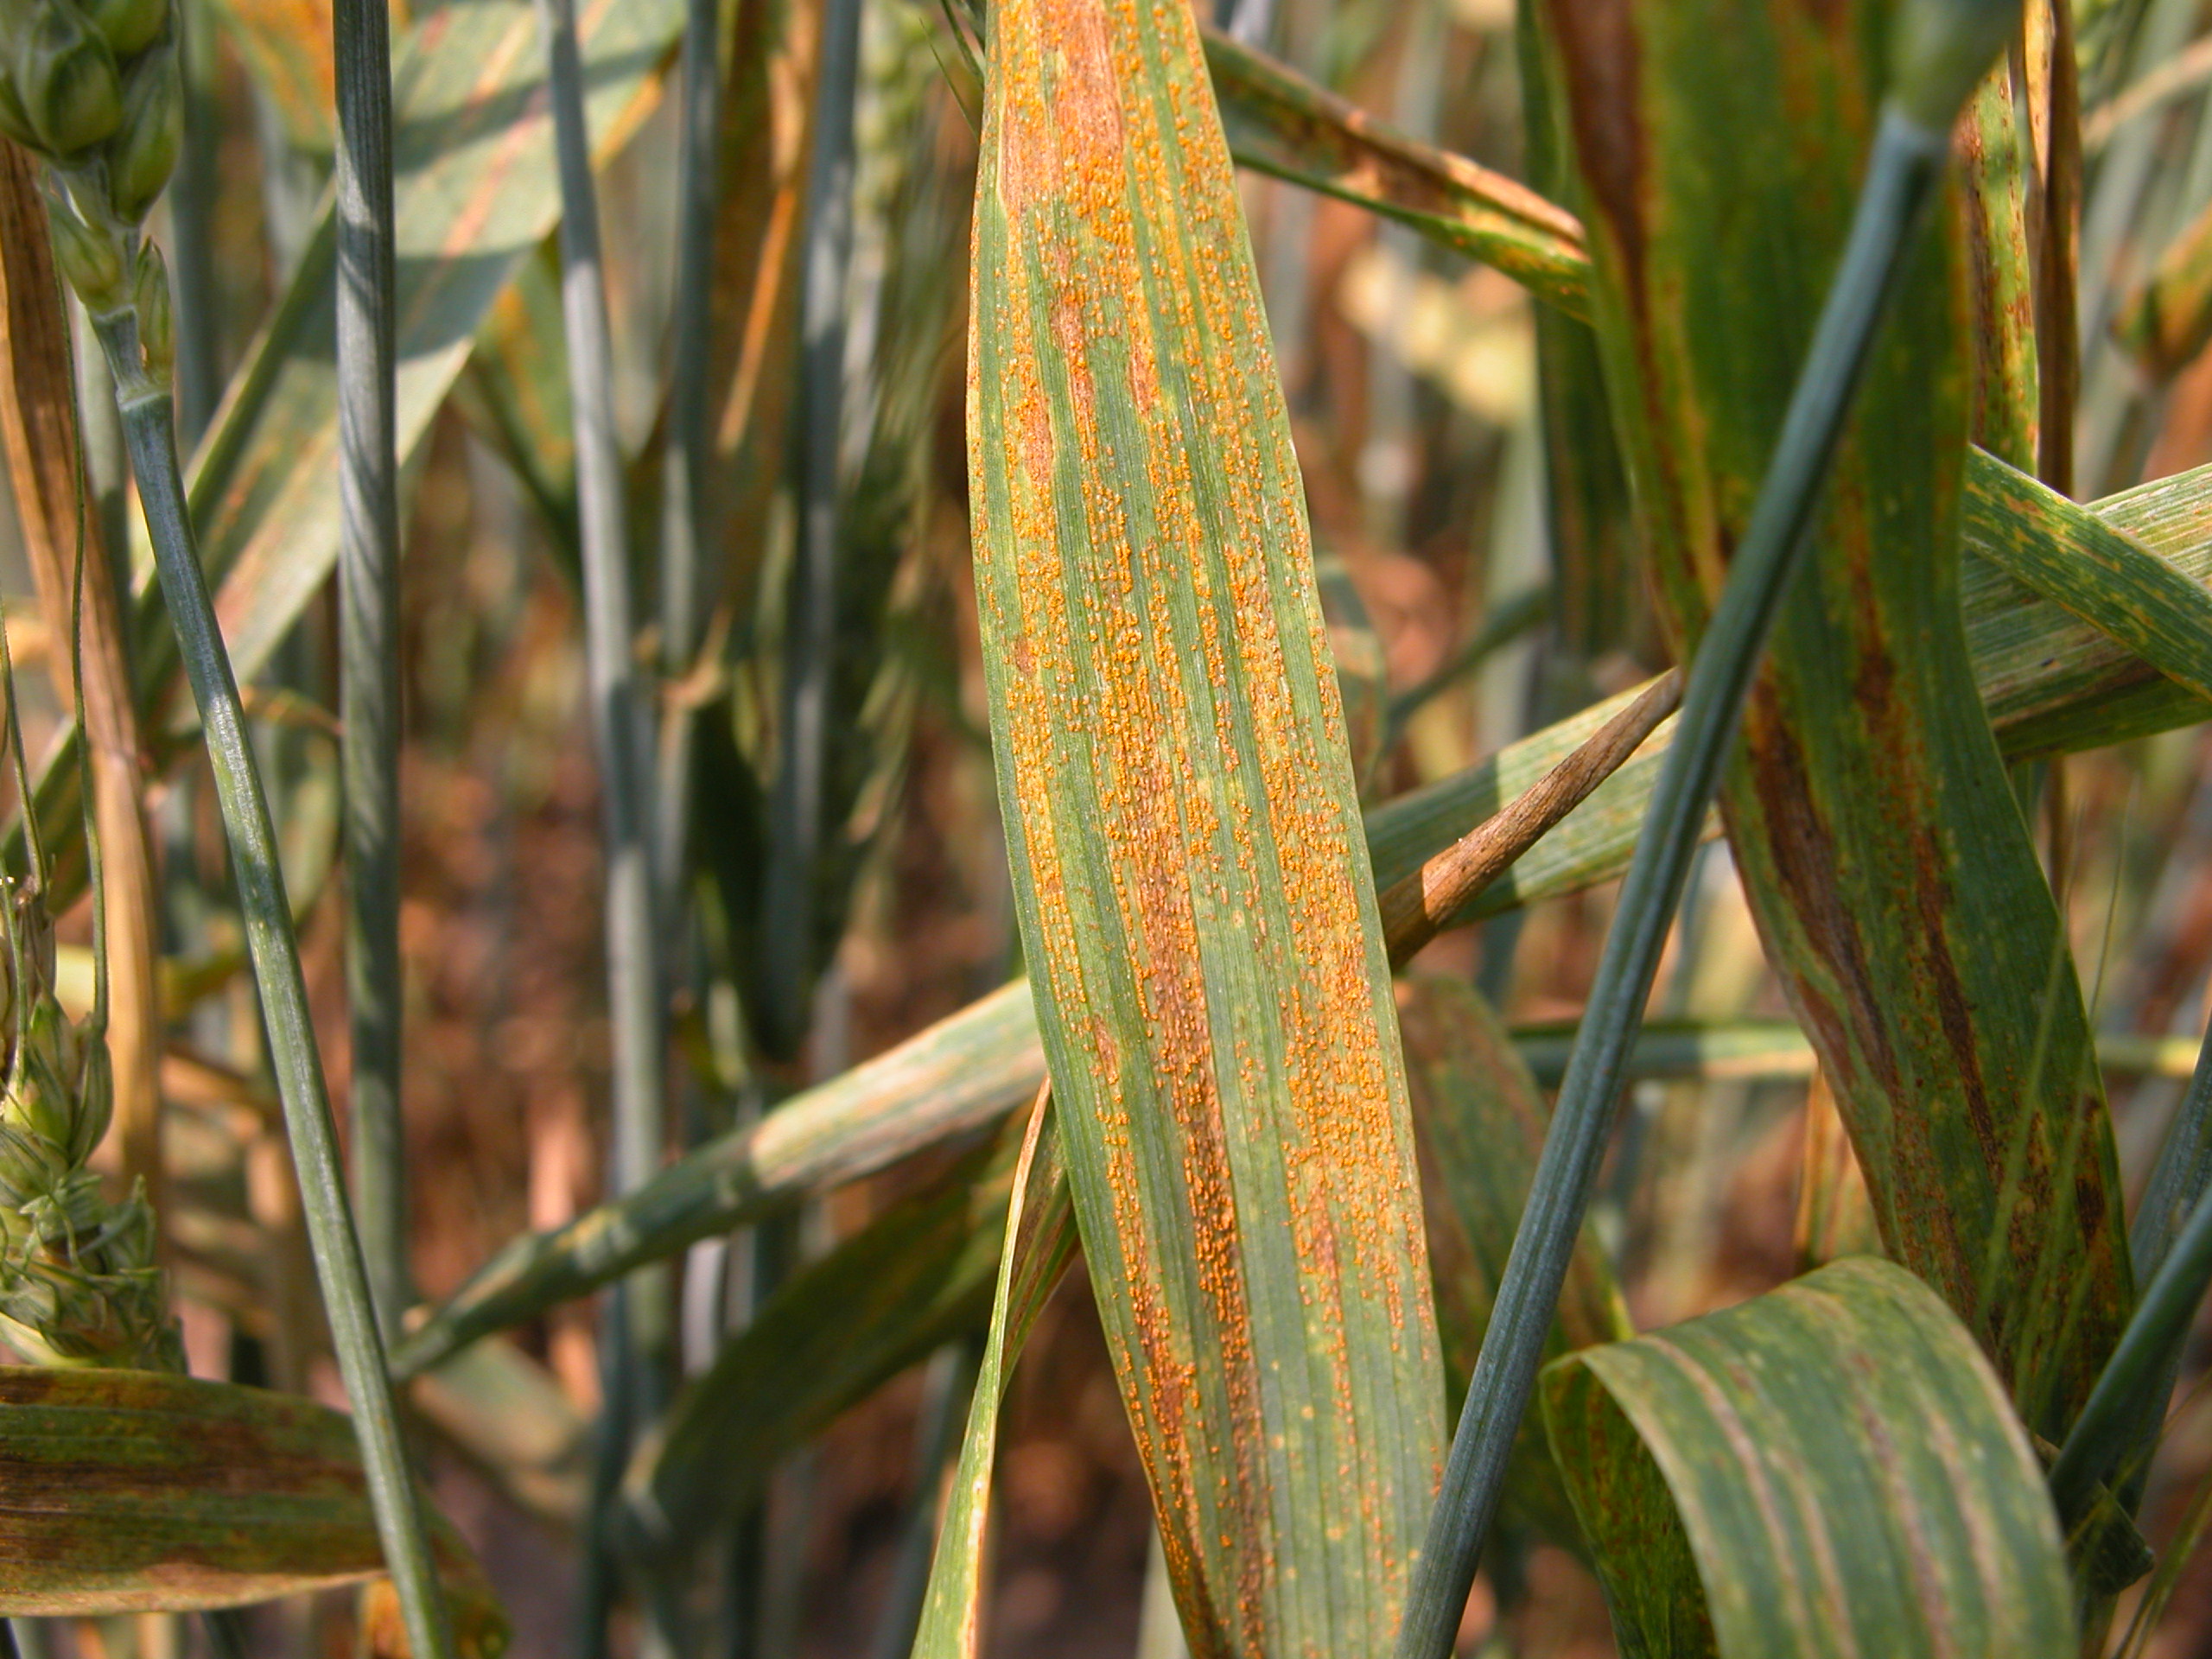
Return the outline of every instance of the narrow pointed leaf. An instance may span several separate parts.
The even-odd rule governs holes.
[[[1783,605],[1721,795],[1723,817],[1763,942],[1834,1090],[1892,1254],[1934,1282],[1988,1346],[2032,1427],[2062,1433],[2109,1349],[2133,1292],[2109,1122],[2068,943],[1979,701],[1959,604],[1959,507],[1967,454],[1967,342],[1955,326],[1949,273],[1957,226],[1942,217],[1901,281],[1829,485],[1813,560]],[[1590,199],[1594,306],[1662,613],[1681,649],[1696,641],[1758,482],[1846,231],[1888,63],[1883,6],[1627,0],[1594,11],[1552,6],[1580,174]]]
[[[1006,1236],[995,1282],[989,1327],[976,1377],[958,1460],[939,1528],[912,1659],[977,1659],[981,1646],[982,1600],[987,1588],[987,1530],[1001,1408],[1012,1371],[1038,1315],[1077,1250],[1077,1232],[1065,1156],[1052,1101],[1042,1095],[1027,1126],[1012,1181]]]
[[[163,1373],[3,1367],[0,1377],[0,1613],[74,1615],[232,1606],[373,1577],[385,1568],[352,1427],[344,1415],[302,1398]],[[505,1645],[504,1626],[474,1558],[448,1522],[431,1510],[433,1543],[442,1577],[454,1590],[463,1652],[488,1657]]]
[[[1623,1652],[1748,1659],[1878,1653],[1901,1659],[1965,1654],[2054,1659],[2075,1652],[2072,1599],[2055,1516],[2031,1444],[1974,1338],[1923,1284],[1894,1265],[1853,1257],[1726,1313],[1554,1362],[1542,1378],[1546,1427],[1597,1556]]]
[[[1131,6],[1123,0],[1014,0],[995,8],[976,219],[969,421],[973,533],[995,748],[1018,912],[1093,1291],[1154,1491],[1170,1570],[1195,1653],[1373,1652],[1393,1631],[1441,1450],[1440,1376],[1388,969],[1317,595],[1299,478],[1229,158],[1188,5]]]

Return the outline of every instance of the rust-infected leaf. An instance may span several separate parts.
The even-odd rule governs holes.
[[[1388,1646],[1440,1464],[1441,1387],[1402,1071],[1363,836],[1315,588],[1300,486],[1227,151],[1188,5],[1016,0],[995,7],[976,225],[969,425],[976,571],[1001,798],[1024,941],[1092,1285],[1153,1491],[1178,1604],[1197,1654],[1372,1653]]]
[[[2071,956],[1979,697],[1960,605],[1960,509],[1967,451],[1968,380],[1955,219],[1946,217],[1898,284],[1828,487],[1813,563],[1783,602],[1722,794],[1722,812],[1761,935],[1850,1128],[1887,1249],[1938,1289],[1989,1349],[2032,1428],[2061,1431],[2096,1375],[2133,1294],[2111,1134]],[[1883,92],[1890,9],[1872,0],[1551,1],[1558,55],[1590,216],[1593,305],[1662,611],[1680,651],[1694,646],[1752,499],[1841,243]]]
[[[383,1573],[383,1559],[352,1427],[346,1416],[304,1399],[164,1373],[0,1367],[0,1614],[70,1615],[226,1607],[372,1578]],[[432,1542],[476,1656],[498,1653],[505,1633],[473,1554],[434,1510]]]
[[[1877,1654],[1903,1659],[1971,1654],[2056,1659],[2076,1651],[2071,1594],[2056,1522],[2030,1440],[1969,1332],[1918,1280],[1887,1262],[1853,1257],[1731,1310],[1555,1362],[1543,1374],[1544,1414],[1551,1441],[1596,1553],[1624,1653],[1770,1659]]]

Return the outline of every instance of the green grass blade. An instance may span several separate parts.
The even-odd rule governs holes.
[[[2059,496],[2013,494],[2004,508],[1985,486],[1990,469],[1978,462],[1969,465],[1962,527],[1969,556],[1961,572],[1961,600],[1979,690],[2009,759],[2107,746],[2212,718],[2212,705],[2166,676],[2128,647],[2006,575],[1994,543],[2025,533],[2063,546],[2082,538],[2077,508]],[[2212,581],[2212,467],[2201,467],[2109,497],[2086,510],[2202,588]],[[2022,509],[2034,513],[2025,527],[2005,522]]]
[[[2209,1044],[2173,1131],[2172,1159],[2162,1155],[2139,1228],[2158,1264],[2050,1471],[2050,1487],[2061,1516],[2072,1527],[2089,1520],[2104,1482],[2139,1491],[2140,1472],[2129,1460],[2157,1436],[2191,1325],[2212,1281],[2212,1188],[2203,1182],[2203,1081],[2212,1057]],[[2173,1212],[2186,1201],[2187,1217],[2174,1227]]]
[[[979,1659],[986,1562],[985,1543],[1000,1410],[1012,1370],[1038,1314],[1078,1247],[1066,1166],[1052,1102],[1041,1095],[1027,1128],[1012,1183],[1006,1237],[997,1275],[989,1330],[977,1372],[958,1462],[940,1525],[912,1659]]]
[[[433,1572],[421,1513],[397,1418],[392,1387],[347,1201],[343,1169],[267,798],[246,734],[238,690],[199,561],[175,445],[172,391],[143,367],[135,315],[127,311],[95,319],[116,380],[124,435],[160,575],[161,588],[200,716],[301,1198],[323,1300],[385,1551],[420,1659],[451,1659],[452,1634]]]
[[[2056,1527],[2031,1445],[1974,1338],[1927,1287],[1899,1268],[1855,1257],[1729,1311],[1555,1362],[1543,1376],[1545,1421],[1603,1575],[1623,1651],[1745,1659],[1877,1653],[1901,1659],[1968,1653],[2060,1659],[2076,1651],[2071,1596]]]
[[[183,83],[182,137],[176,170],[168,194],[170,213],[170,257],[178,336],[176,370],[180,443],[187,454],[197,447],[213,413],[220,388],[221,332],[217,308],[219,291],[213,219],[219,186],[219,114],[216,41],[212,13],[207,0],[179,0],[173,17]],[[118,547],[114,556],[122,561],[127,550]]]
[[[434,11],[405,40],[393,68],[397,359],[394,441],[403,469],[414,455],[469,356],[475,334],[517,267],[557,226],[559,202],[536,12],[519,0],[477,0]],[[254,677],[335,565],[340,519],[331,266],[334,235],[327,207],[316,238],[277,312],[235,379],[194,467],[191,494],[220,615],[239,675]],[[682,0],[594,0],[579,14],[592,130],[600,156],[617,147],[652,105],[662,67],[680,33]]]
[[[681,54],[676,280],[671,327],[667,436],[664,458],[657,586],[659,674],[664,687],[677,684],[692,670],[702,628],[702,575],[708,551],[717,537],[713,472],[715,438],[710,376],[721,111],[721,8],[715,0],[687,0]],[[665,706],[655,763],[654,829],[657,870],[664,899],[664,926],[681,936],[681,898],[688,890],[695,710],[673,702]]]
[[[2001,561],[2046,571],[2052,588],[2087,607],[2099,591],[2093,570],[2082,579],[2060,575],[2066,556],[2001,551],[2031,540],[2063,549],[2118,534],[2200,589],[2212,579],[2212,467],[2201,468],[2082,508],[2048,491],[2017,489],[1993,460],[1969,457],[1963,518],[1968,555],[1961,572],[1961,604],[1977,686],[2007,759],[2101,747],[2212,718],[2212,704],[2164,675],[2113,635],[2124,630],[2119,612],[2107,609],[2096,626],[2005,572]],[[1384,888],[1417,868],[1430,851],[1484,820],[1642,691],[1641,686],[1552,726],[1475,766],[1382,805],[1369,816],[1376,880]],[[1625,868],[1659,764],[1656,750],[1673,738],[1671,724],[1655,733],[1650,752],[1631,761],[1460,915],[1470,921],[1610,878]]]
[[[827,772],[833,735],[831,700],[841,643],[837,624],[844,552],[842,444],[847,296],[854,224],[854,111],[859,69],[860,0],[823,0],[820,65],[810,141],[805,244],[802,256],[801,341],[794,467],[798,534],[791,572],[780,664],[781,722],[761,899],[761,969],[755,1020],[772,1060],[787,1063],[798,1058],[810,1023],[813,989],[825,931],[817,902],[827,823]]]
[[[2199,1049],[2197,1061],[2136,1209],[2130,1236],[2131,1254],[2139,1275],[2147,1279],[2158,1274],[2199,1196],[2212,1186],[2212,1039]]]
[[[558,175],[563,306],[575,444],[584,601],[586,681],[600,783],[605,958],[612,1041],[609,1186],[618,1197],[641,1187],[659,1167],[668,1131],[660,906],[653,870],[650,795],[655,734],[652,702],[639,687],[623,464],[616,433],[611,334],[582,54],[574,0],[538,0]],[[664,1399],[662,1375],[672,1332],[670,1280],[663,1270],[617,1287],[599,1350],[605,1389],[594,1494],[610,1495],[639,1430],[657,1416]],[[584,1653],[605,1653],[613,1584],[606,1538],[596,1533],[587,1543],[579,1621]],[[652,1640],[667,1640],[653,1607]]]
[[[1185,1622],[1198,1651],[1375,1652],[1393,1628],[1438,1449],[1440,1386],[1401,1058],[1341,714],[1322,629],[1299,477],[1225,144],[1187,7],[1017,0],[995,9],[976,206],[968,429],[977,589],[1008,859],[1087,1264],[1149,1478]]]
[[[975,1004],[865,1066],[799,1096],[793,1117],[715,1142],[673,1166],[635,1197],[511,1245],[400,1350],[414,1367],[715,1232],[747,1224],[815,1185],[866,1174],[941,1136],[978,1133],[1027,1097],[1042,1075],[1026,988],[1009,988]],[[1986,563],[1969,560],[1963,601],[1978,681],[2009,753],[2033,753],[2051,744],[2091,744],[2132,736],[2212,717],[2212,709],[2120,645]],[[1372,810],[1366,822],[1377,885],[1393,884],[1517,797],[1649,689],[1637,686],[1556,723],[1451,778]],[[1633,759],[1479,898],[1463,921],[1611,879],[1625,868],[1661,762],[1656,752]],[[2196,582],[2212,579],[2212,467],[2082,510],[2042,492],[2020,505],[2046,537],[2068,537],[2069,515],[2088,512]],[[1977,462],[1968,467],[1967,527],[1971,543],[2022,532],[1984,511],[1975,481],[1997,475]],[[41,779],[41,821],[59,830],[75,810],[73,766]],[[1562,1066],[1563,1053],[1540,1046],[1531,1051],[1540,1066]],[[1672,741],[1671,722],[1653,734],[1653,748]],[[1656,1068],[1693,1063],[1654,1055]]]
[[[997,992],[855,1071],[807,1092],[791,1121],[723,1138],[675,1165],[640,1193],[509,1246],[399,1351],[412,1368],[722,1230],[747,1224],[817,1185],[868,1174],[939,1136],[978,1133],[1028,1096],[1043,1074],[1025,988]],[[2212,709],[2104,635],[1984,562],[1969,559],[1963,601],[1978,681],[2009,754],[2112,741],[2212,717]],[[1560,721],[1454,776],[1374,809],[1366,817],[1370,854],[1378,886],[1389,887],[1512,801],[1649,689],[1640,685]],[[1656,730],[1649,753],[1630,761],[1461,913],[1462,922],[1608,880],[1625,869],[1673,725]],[[2088,511],[2196,582],[2212,579],[2212,467],[2082,510],[2044,493],[2030,501],[2044,536],[2068,537],[2067,515]],[[77,809],[73,767],[50,768],[41,781],[41,821],[60,833]],[[1977,543],[1999,534],[2001,519],[1986,522],[1974,483],[1988,470],[1978,462],[1968,468],[1967,536]],[[1531,1050],[1542,1065],[1563,1066],[1563,1052]],[[1654,1054],[1654,1067],[1692,1064]]]
[[[1545,478],[1544,537],[1549,550],[1555,652],[1546,659],[1542,704],[1548,715],[1566,712],[1592,699],[1591,667],[1615,652],[1647,662],[1658,662],[1655,621],[1643,581],[1631,490],[1611,424],[1597,340],[1587,322],[1586,315],[1572,315],[1554,307],[1537,308],[1533,317],[1537,354],[1537,405]],[[1535,0],[1516,0],[1515,34],[1527,177],[1541,191],[1555,200],[1573,189],[1572,156],[1543,73],[1543,16]]]
[[[411,1299],[400,1091],[399,814],[399,483],[394,441],[395,323],[390,38],[385,0],[335,0],[333,29],[338,107],[336,358],[339,438],[340,698],[346,883],[346,981],[351,1032],[351,1112],[355,1215],[379,1322],[389,1341]]]
[[[158,1372],[0,1368],[0,1406],[9,1429],[0,1439],[0,1481],[10,1498],[0,1516],[0,1612],[56,1616],[228,1607],[370,1579],[385,1569],[351,1426],[343,1414],[302,1398]],[[474,1558],[454,1529],[433,1510],[432,1540],[440,1571],[457,1602],[464,1659],[494,1659],[505,1643],[504,1621]]]
[[[867,1651],[868,1659],[908,1659],[918,1637],[927,1595],[944,1492],[955,1473],[973,1400],[985,1338],[982,1335],[946,1344],[925,1370],[915,1435],[912,1483],[900,1521],[896,1552]]]

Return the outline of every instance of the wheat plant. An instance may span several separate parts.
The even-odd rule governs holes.
[[[2212,1278],[2212,16],[2196,0],[0,0],[0,588],[8,835],[0,854],[1,1614],[19,1654],[212,1654],[906,1656],[2112,1655],[2196,1651],[2212,1499],[2196,1325]]]

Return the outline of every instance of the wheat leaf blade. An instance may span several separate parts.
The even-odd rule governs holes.
[[[1854,1257],[1730,1311],[1554,1362],[1543,1377],[1546,1425],[1598,1558],[1624,1649],[1656,1653],[1715,1653],[1723,1659],[1859,1653],[1915,1656],[1983,1652],[2054,1659],[2075,1650],[2071,1594],[2055,1518],[2030,1441],[1971,1335],[1923,1284],[1894,1265]]]

